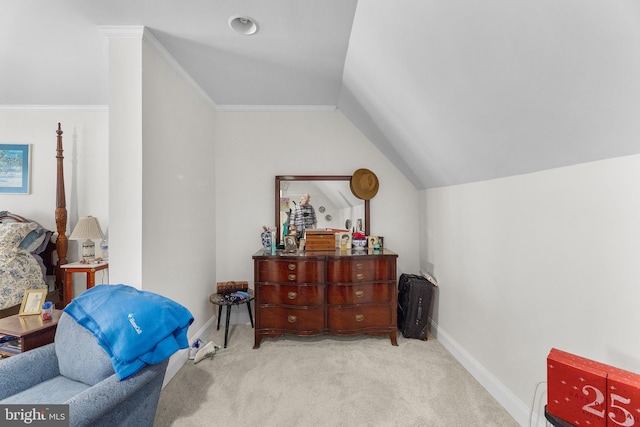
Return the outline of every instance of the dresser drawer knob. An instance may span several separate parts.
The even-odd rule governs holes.
[[[288,295],[287,293],[288,298],[292,300],[297,298],[297,292],[288,292]]]
[[[356,280],[363,280],[364,278],[364,274],[360,273],[359,272],[356,276]]]
[[[288,264],[288,269],[292,271],[296,269],[296,264]]]
[[[296,275],[294,274],[290,274],[289,273],[288,278],[291,281],[295,281],[296,279]]]
[[[296,323],[297,321],[297,316],[293,315],[289,315],[288,318],[288,322],[291,323]]]
[[[360,314],[359,314],[355,316],[355,320],[358,322],[362,322],[364,319],[364,315]]]
[[[362,298],[364,295],[364,291],[360,290],[359,290],[355,292],[355,296],[358,298]]]
[[[359,263],[356,264],[356,269],[361,270],[363,269],[363,264]]]

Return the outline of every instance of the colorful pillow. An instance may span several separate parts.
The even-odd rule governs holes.
[[[52,233],[50,231],[38,226],[38,228],[32,231],[24,238],[20,244],[20,247],[24,249],[33,254],[38,254],[42,252],[46,247],[50,237]]]

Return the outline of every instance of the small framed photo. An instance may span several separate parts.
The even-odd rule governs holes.
[[[19,315],[26,315],[41,314],[42,306],[45,301],[47,293],[47,289],[33,289],[31,290],[26,290],[23,299],[19,312]]]
[[[339,232],[334,234],[336,234],[336,242],[337,246],[340,250],[344,250],[351,249],[352,244],[352,240],[351,233],[349,232]]]
[[[379,248],[379,246],[376,248],[375,244],[379,244],[378,236],[368,236],[367,241],[368,239],[368,249],[377,249]]]
[[[288,235],[284,237],[284,243],[286,252],[287,251],[295,251],[298,249],[296,239],[296,237],[292,235]]]

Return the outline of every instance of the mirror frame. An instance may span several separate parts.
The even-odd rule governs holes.
[[[280,175],[275,177],[274,217],[277,230],[276,237],[277,244],[281,244],[280,239],[281,228],[280,219],[280,201],[281,181],[345,181],[350,183],[352,176],[350,175]],[[370,200],[363,200],[364,204],[365,235],[370,236]]]

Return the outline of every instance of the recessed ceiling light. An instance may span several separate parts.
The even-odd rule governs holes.
[[[238,33],[244,35],[253,35],[258,31],[258,27],[256,21],[249,17],[243,16],[233,16],[229,18],[228,23],[231,28]]]

